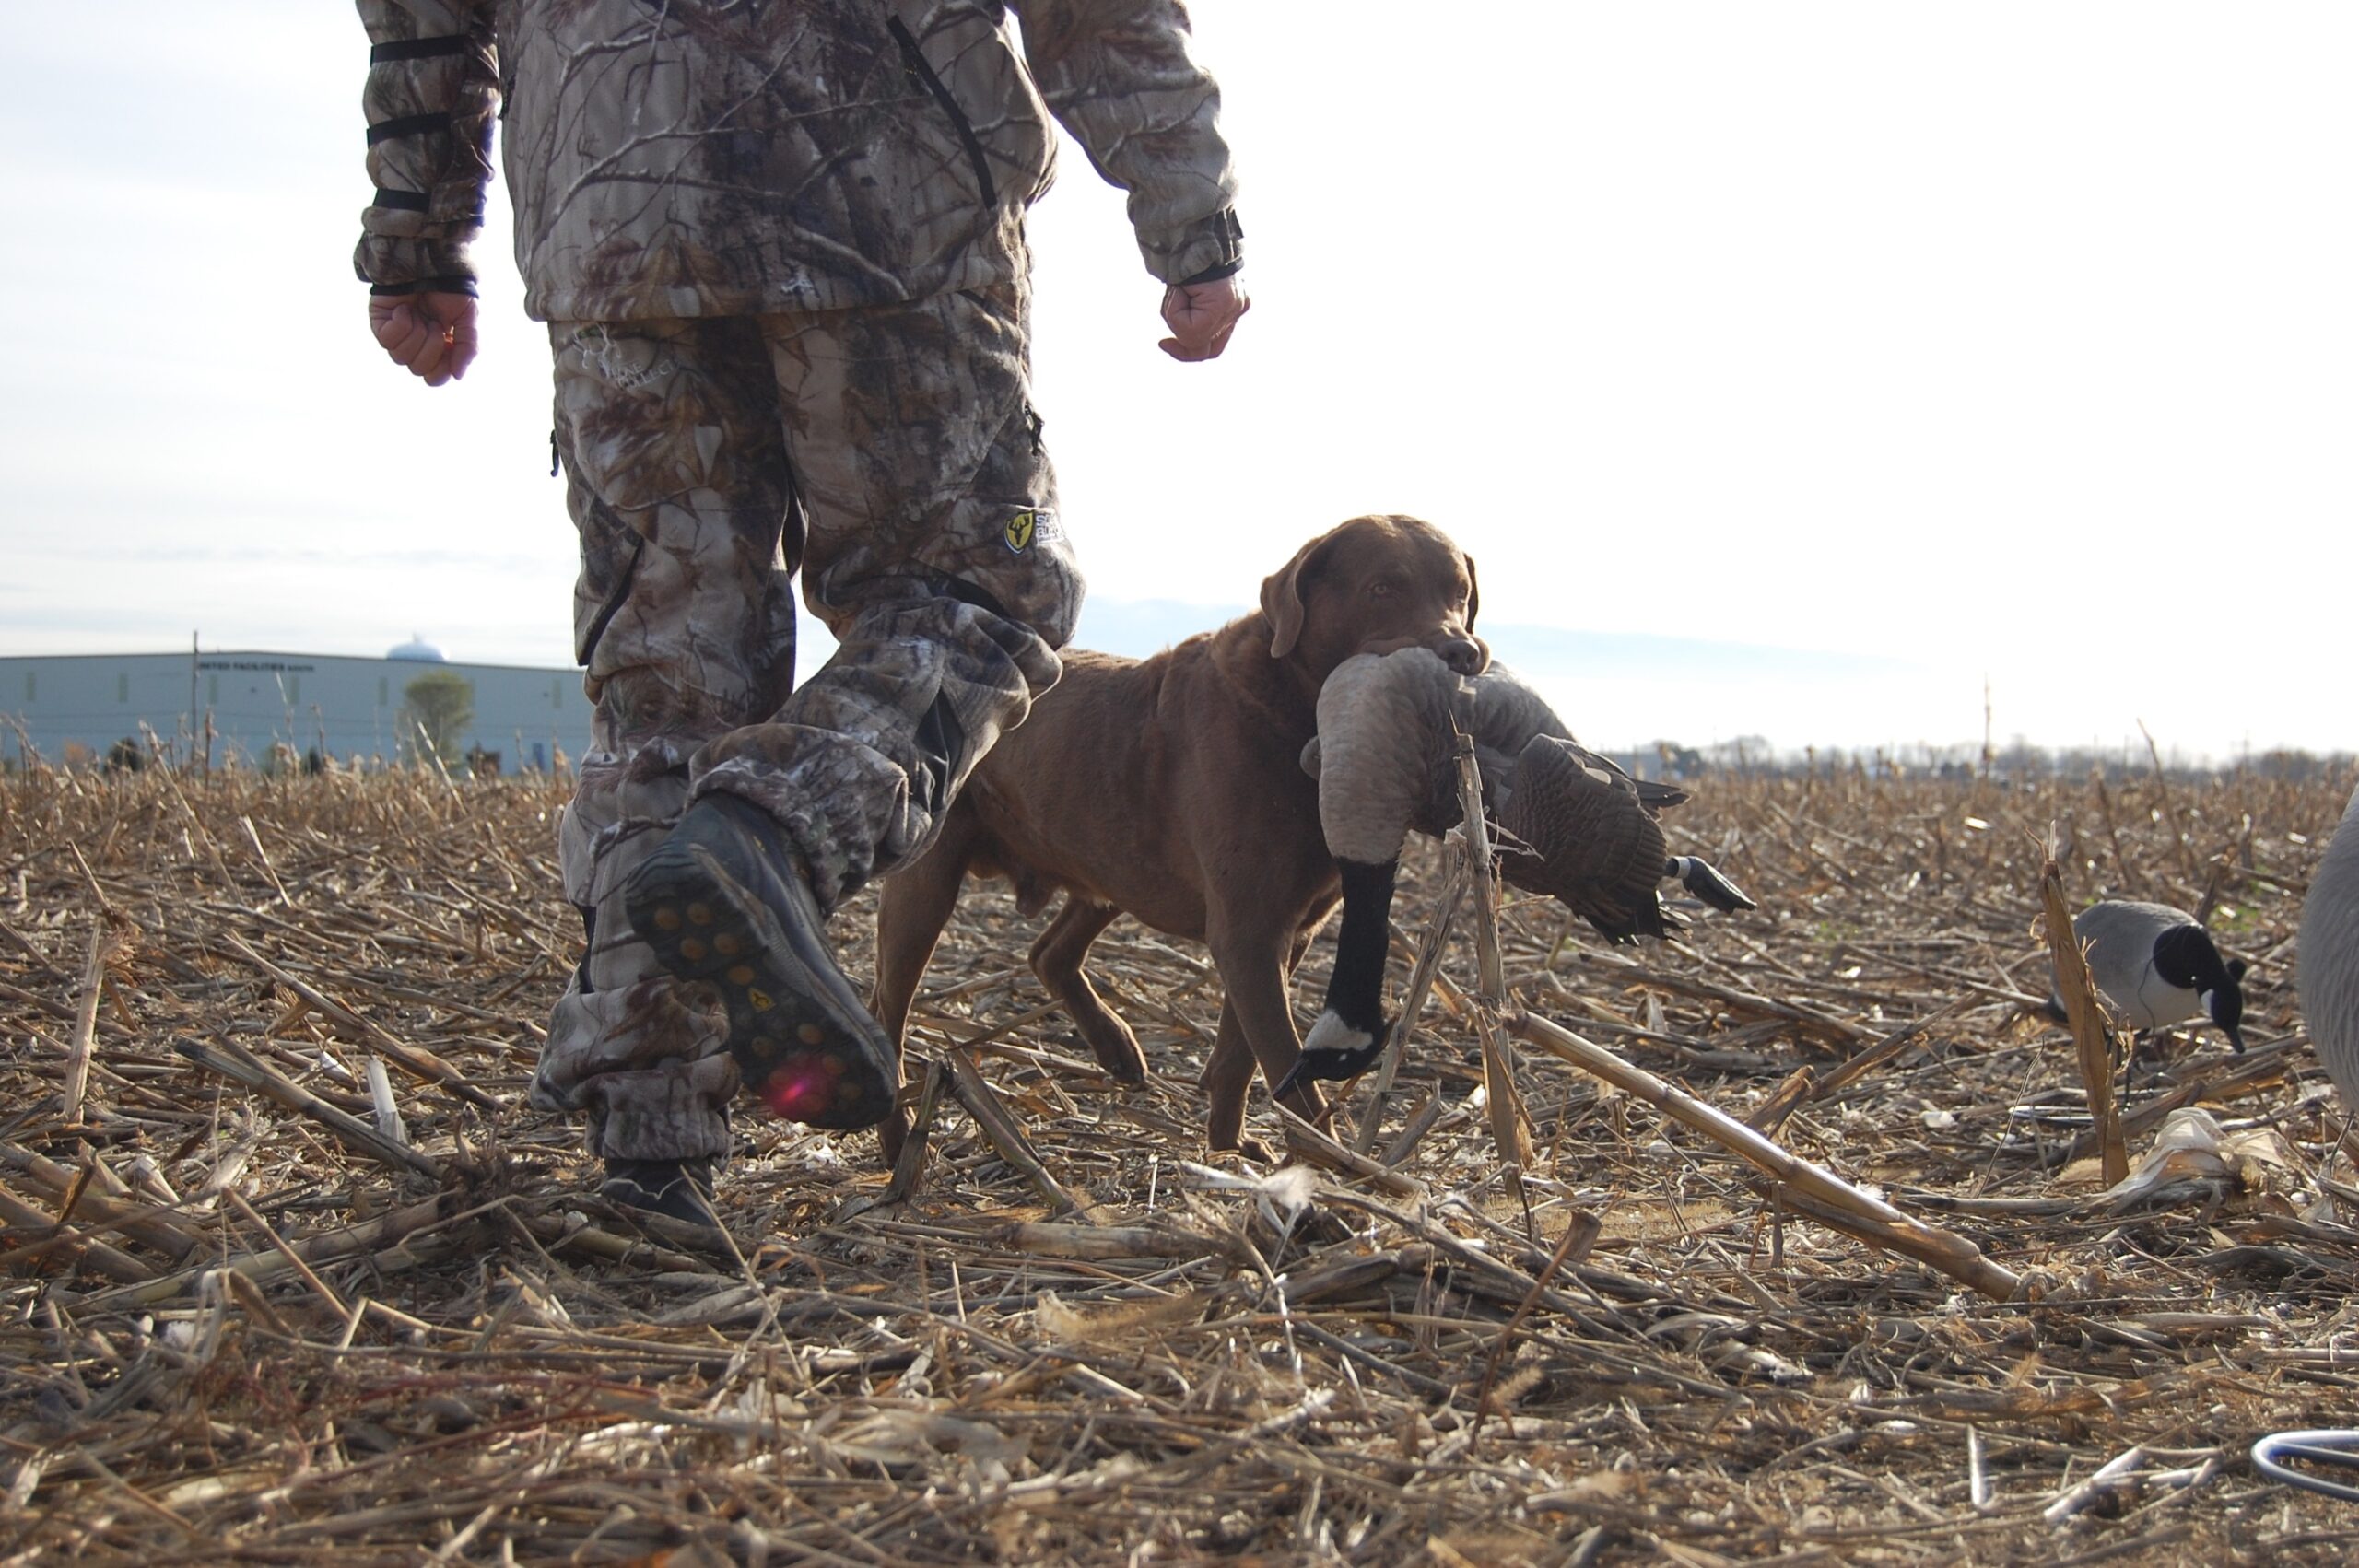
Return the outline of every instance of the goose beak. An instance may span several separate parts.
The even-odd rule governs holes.
[[[1282,1099],[1293,1094],[1307,1082],[1315,1080],[1318,1075],[1309,1071],[1312,1054],[1305,1052],[1298,1056],[1297,1060],[1272,1090],[1273,1097]]]
[[[1305,1049],[1273,1091],[1273,1097],[1283,1097],[1317,1081],[1343,1082],[1357,1077],[1371,1067],[1383,1048],[1380,1038],[1359,1049]]]
[[[1719,912],[1729,913],[1757,908],[1755,902],[1712,865],[1697,857],[1673,857],[1679,879],[1687,891]]]
[[[2234,1053],[2242,1055],[2247,1048],[2240,1029],[2241,1014],[2241,998],[2224,989],[2201,993],[2199,998],[2208,1017],[2225,1034]]]

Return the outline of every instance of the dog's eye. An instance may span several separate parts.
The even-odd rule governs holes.
[[[1380,578],[1370,581],[1367,591],[1370,596],[1380,598],[1392,596],[1402,591],[1402,584],[1395,579]]]

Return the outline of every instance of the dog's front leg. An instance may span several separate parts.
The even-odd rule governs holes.
[[[875,978],[869,1001],[872,1012],[891,1038],[907,1081],[906,1030],[911,1005],[941,934],[953,915],[972,854],[977,827],[973,813],[963,801],[953,806],[941,835],[926,853],[884,878],[877,906]],[[898,1103],[877,1129],[886,1165],[897,1163],[909,1126],[909,1111]]]

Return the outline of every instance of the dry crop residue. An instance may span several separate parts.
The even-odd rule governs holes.
[[[1603,948],[1553,905],[1510,898],[1500,918],[1512,999],[1744,1118],[1806,1067],[1773,1136],[2026,1279],[2033,1299],[2002,1303],[1780,1208],[1719,1145],[1546,1054],[1519,1054],[1533,1163],[1506,1170],[1484,1106],[1471,950],[1455,939],[1372,1148],[1380,1155],[1432,1096],[1439,1116],[1382,1176],[1330,1164],[1274,1194],[1206,1175],[1196,1091],[1220,1002],[1202,951],[1119,924],[1095,966],[1160,1074],[1132,1091],[1099,1076],[1022,964],[1035,930],[996,889],[970,889],[917,1005],[916,1056],[964,1050],[981,1085],[944,1092],[914,1188],[897,1197],[868,1135],[832,1138],[748,1117],[720,1203],[738,1252],[717,1254],[597,1203],[577,1129],[523,1097],[546,1010],[578,949],[552,863],[559,787],[535,779],[139,775],[15,773],[0,792],[0,1561],[323,1562],[2343,1562],[2359,1544],[2359,1514],[2258,1478],[2245,1450],[2263,1431],[2354,1421],[2349,1164],[2326,1159],[2341,1118],[2294,1015],[2291,942],[2303,886],[2350,781],[2049,784],[1712,778],[1671,821],[1673,850],[1707,853],[1762,903],[1756,916],[1696,916],[1692,947]],[[2126,1093],[2132,1163],[2176,1104],[2206,1106],[2238,1140],[2233,1158],[2114,1207],[2076,1148],[2083,1101],[2070,1040],[2025,1011],[2047,992],[2035,839],[2066,817],[2079,833],[2067,893],[2205,903],[2225,946],[2252,961],[2243,1059],[2205,1030],[2150,1045]],[[1429,919],[1442,849],[1414,855],[1395,913],[1413,943]],[[856,977],[868,971],[866,898],[839,917]],[[1297,977],[1306,1019],[1325,981],[1324,942]],[[1594,1218],[1596,1245],[1552,1271],[1558,1239]],[[1923,1023],[1863,1072],[1838,1071]],[[1252,1130],[1284,1141],[1258,1091]],[[1336,1122],[1351,1141],[1367,1083]]]

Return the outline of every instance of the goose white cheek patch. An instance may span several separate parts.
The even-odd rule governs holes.
[[[1374,1036],[1367,1030],[1352,1025],[1330,1009],[1321,1012],[1305,1037],[1303,1047],[1305,1052],[1355,1053],[1367,1049],[1375,1043]]]

